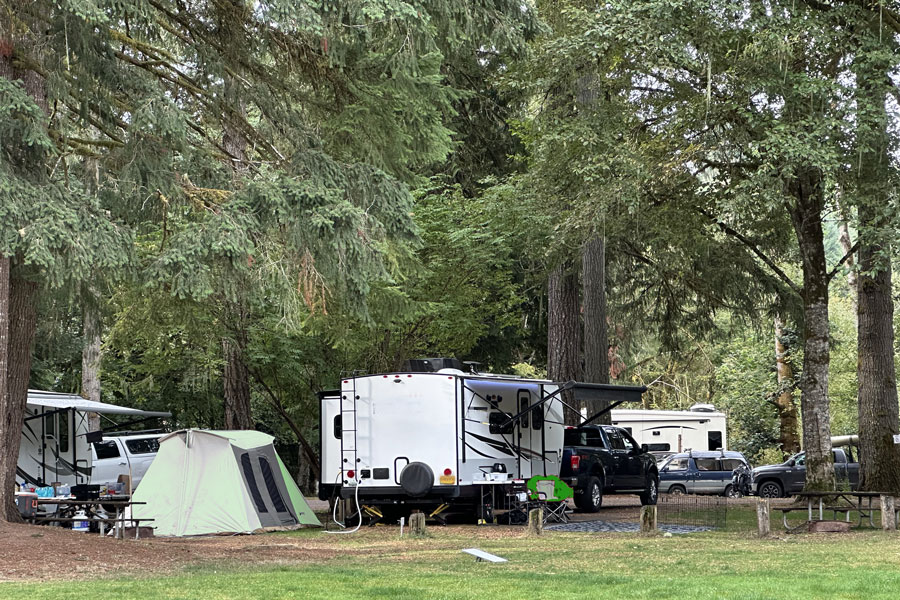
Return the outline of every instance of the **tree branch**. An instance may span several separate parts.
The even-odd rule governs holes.
[[[707,210],[697,207],[696,209],[699,213],[707,218],[720,228],[723,232],[737,240],[746,247],[770,268],[792,291],[798,295],[802,295],[802,289],[779,267],[754,244],[747,238],[726,224],[720,221]]]
[[[827,275],[826,278],[829,283],[840,269],[857,251],[859,247],[859,239],[854,244]]]

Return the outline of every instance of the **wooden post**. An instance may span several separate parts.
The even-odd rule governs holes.
[[[542,535],[543,527],[543,510],[540,508],[536,508],[529,511],[528,517],[527,534],[529,536],[537,536]]]
[[[411,535],[420,536],[424,536],[426,532],[425,515],[421,512],[416,512],[411,514],[409,523]]]
[[[646,505],[641,507],[640,520],[640,529],[642,533],[646,533],[655,532],[657,529],[657,506],[653,505]]]
[[[880,500],[882,523],[882,529],[886,531],[892,531],[896,529],[895,512],[895,499],[893,496],[881,495]]]
[[[769,499],[759,498],[757,504],[758,533],[761,538],[767,537],[770,533],[770,510]]]

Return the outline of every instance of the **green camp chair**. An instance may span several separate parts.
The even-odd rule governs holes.
[[[529,498],[535,507],[542,508],[544,516],[543,523],[552,522],[568,523],[567,511],[569,499],[573,498],[574,492],[572,488],[556,476],[549,475],[547,476],[535,476],[529,479],[526,484],[529,494]]]

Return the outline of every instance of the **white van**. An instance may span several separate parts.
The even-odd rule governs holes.
[[[158,452],[159,446],[159,439],[162,433],[150,434],[111,436],[106,436],[100,441],[91,444],[92,462],[91,483],[100,484],[116,482],[121,474],[131,475],[132,488],[136,488]]]

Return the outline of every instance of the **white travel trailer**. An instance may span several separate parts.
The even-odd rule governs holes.
[[[727,449],[726,414],[716,411],[712,404],[696,404],[686,411],[656,410],[611,410],[612,424],[627,430],[638,443],[647,444],[651,452],[681,452],[690,449],[699,451]]]
[[[627,388],[570,382],[565,384],[505,375],[466,374],[455,359],[427,359],[412,362],[410,371],[343,378],[340,391],[321,392],[321,481],[319,498],[355,498],[360,506],[373,506],[389,517],[409,512],[412,507],[441,510],[448,507],[471,514],[491,504],[497,505],[514,480],[540,475],[558,475],[564,440],[562,391],[570,389],[579,397],[608,389],[621,391]]]
[[[17,482],[40,486],[58,483],[72,485],[90,483],[92,460],[90,442],[101,440],[102,432],[88,433],[88,415],[93,412],[103,415],[116,415],[127,419],[131,422],[139,422],[151,418],[172,416],[167,412],[152,412],[86,400],[78,395],[34,390],[29,390],[20,445],[16,477]]]

